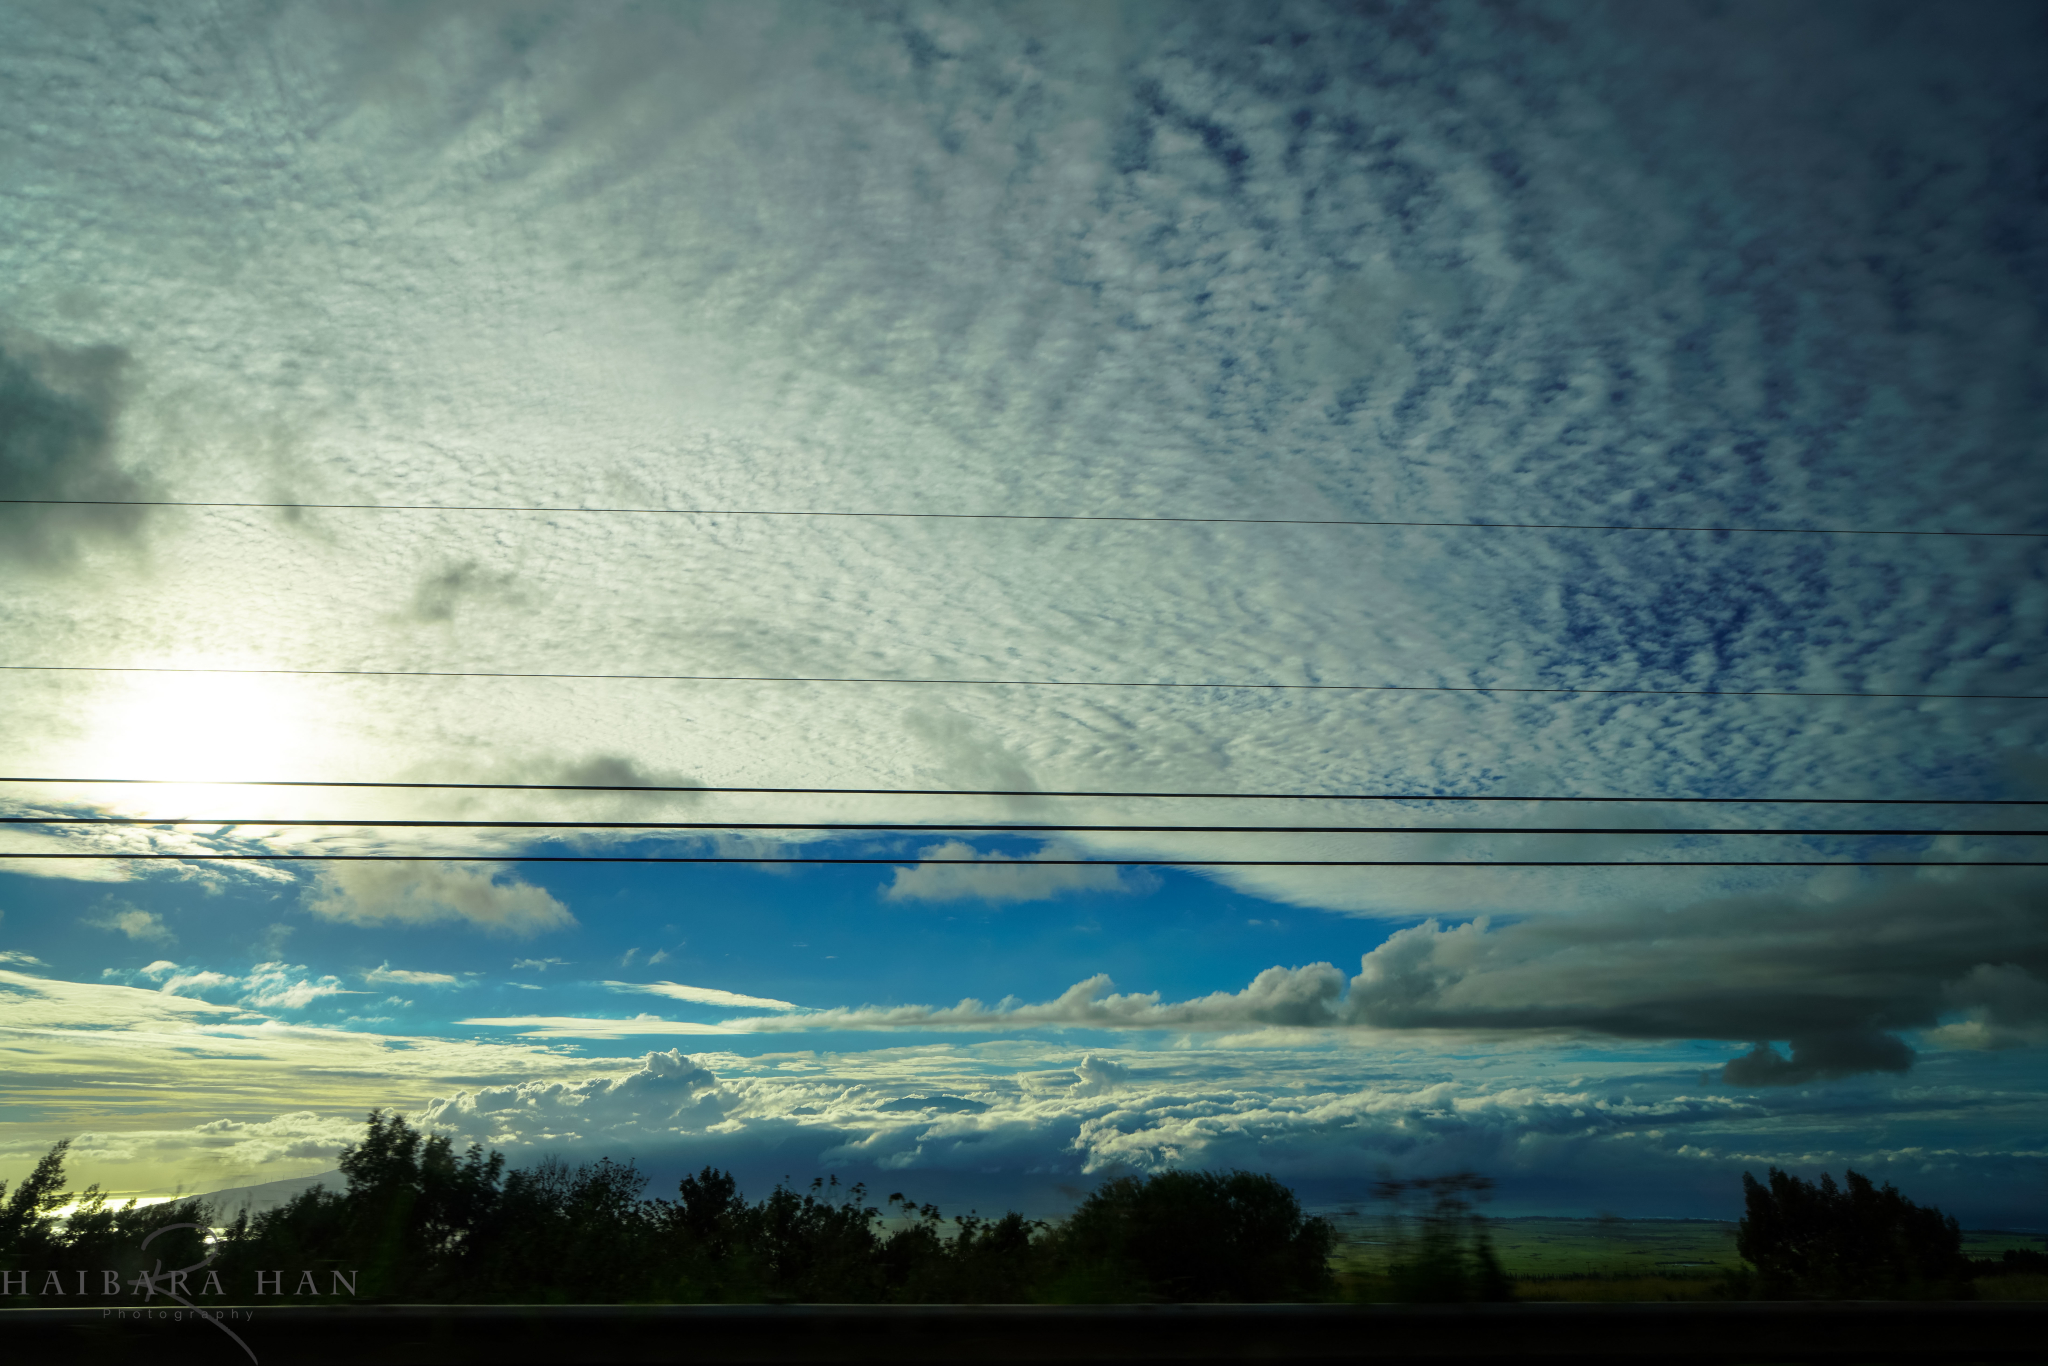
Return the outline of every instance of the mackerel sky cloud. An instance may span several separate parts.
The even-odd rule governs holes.
[[[0,815],[0,853],[140,857],[0,859],[0,1077],[27,1101],[0,1120],[0,1175],[71,1135],[80,1178],[140,1192],[316,1173],[370,1106],[396,1107],[512,1151],[628,1152],[658,1171],[715,1161],[748,1175],[922,1172],[931,1192],[1054,1210],[1062,1187],[1177,1163],[1272,1168],[1343,1201],[1383,1171],[1490,1170],[1516,1209],[1724,1216],[1743,1167],[1864,1168],[1985,1219],[2044,1214],[2045,889],[2037,807],[1918,803],[2048,800],[2048,540],[2046,28],[2038,6],[1100,4],[239,4],[193,14],[74,0],[9,6],[0,49],[0,500],[0,622]],[[1678,804],[1673,798],[1915,799],[1890,806]],[[727,788],[919,789],[930,797]],[[251,780],[481,787],[249,786]]]

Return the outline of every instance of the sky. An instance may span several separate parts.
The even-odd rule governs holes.
[[[1502,1212],[1734,1218],[1743,1170],[1862,1171],[1981,1225],[2048,1227],[2048,874],[2038,808],[1912,803],[2048,800],[2048,15],[2032,4],[907,4],[221,3],[199,8],[27,0],[0,13],[0,500],[0,852],[98,856],[0,860],[0,1176],[70,1137],[74,1180],[151,1195],[324,1173],[377,1106],[512,1158],[629,1156],[662,1182],[709,1162],[765,1189],[826,1174],[957,1206],[1056,1214],[1105,1177],[1184,1166],[1272,1171],[1319,1205],[1363,1200],[1377,1178],[1484,1172]],[[1399,827],[1397,833],[949,829],[946,824]],[[1642,867],[1204,866],[1244,860],[1637,862]],[[321,824],[317,821],[615,822],[609,830]],[[1002,792],[1005,796],[730,793],[730,787]],[[1674,803],[1699,798],[1904,799],[1890,806]],[[405,860],[262,862],[263,854],[407,855]],[[630,821],[798,827],[646,831]],[[535,859],[721,857],[723,865]]]

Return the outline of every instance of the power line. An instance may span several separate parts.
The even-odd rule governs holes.
[[[1981,694],[1553,687],[1454,685],[1379,685],[1205,681],[1060,680],[717,675],[449,670],[309,669],[173,666],[75,666],[0,664],[0,671],[259,676],[413,678],[475,678],[570,681],[629,681],[865,685],[1269,691],[1525,694],[1734,697],[1849,698],[1880,700],[2048,700],[2048,694]]]
[[[478,791],[586,792],[624,794],[776,795],[927,796],[948,797],[1234,800],[1581,803],[1790,805],[2048,806],[2048,799],[1777,797],[1669,797],[1400,793],[1204,792],[1087,790],[854,788],[850,787],[597,784],[323,780],[227,780],[0,776],[0,784],[198,786]]]
[[[2048,830],[1917,828],[1851,829],[1681,827],[1329,826],[1101,824],[962,824],[702,821],[696,822],[582,821],[444,819],[180,818],[100,816],[0,816],[0,825],[40,825],[150,827],[217,825],[292,828],[419,828],[668,831],[710,831],[994,833],[1085,833],[1324,834],[1395,835],[1399,834],[1653,835],[1888,837],[1948,835],[1975,836],[2048,836]]]
[[[170,507],[220,509],[496,513],[866,519],[1320,526],[1494,530],[1517,529],[1636,532],[2048,539],[2048,532],[1677,525],[1603,524],[1543,524],[1347,519],[1216,517],[1038,513],[911,512],[871,510],[658,508],[549,505],[472,505],[284,502],[253,501],[0,498],[0,505]]]
[[[1843,859],[1817,860],[1393,860],[1088,859],[1032,859],[1006,860],[839,857],[777,857],[577,855],[319,854],[225,854],[50,852],[0,852],[0,859],[222,862],[407,862],[657,864],[768,864],[1003,867],[1040,868],[1051,866],[1174,867],[1650,867],[2048,867],[2048,861],[1880,860]]]

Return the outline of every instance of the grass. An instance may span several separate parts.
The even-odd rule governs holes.
[[[1525,1301],[1638,1302],[1711,1300],[1725,1297],[1721,1274],[1741,1266],[1735,1247],[1736,1225],[1733,1221],[1543,1218],[1489,1219],[1488,1227],[1497,1258],[1514,1282],[1516,1298]],[[1341,1283],[1366,1287],[1380,1282],[1391,1250],[1382,1223],[1369,1211],[1324,1212],[1339,1227],[1340,1241],[1334,1263]],[[1963,1233],[1965,1255],[1994,1258],[2007,1248],[2048,1250],[2048,1237],[2024,1232],[1977,1230]],[[2048,1275],[1982,1277],[1976,1284],[1980,1300],[2048,1300]]]

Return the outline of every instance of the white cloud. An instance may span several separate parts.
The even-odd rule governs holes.
[[[40,958],[24,952],[12,950],[0,950],[0,965],[7,965],[23,967],[40,967],[47,966]]]
[[[589,1072],[593,1064],[518,1039],[486,1043],[284,1023],[250,1008],[123,985],[67,982],[0,969],[0,1036],[8,1055],[11,1087],[58,1092],[98,1118],[105,1154],[73,1163],[74,1182],[101,1180],[114,1190],[195,1189],[332,1168],[335,1137],[360,1138],[362,1115],[371,1108],[418,1104],[462,1086]],[[267,1122],[281,1110],[318,1112],[323,1158],[281,1159],[281,1171],[219,1164],[174,1125],[201,1125],[225,1118],[248,1123]],[[39,1112],[0,1120],[0,1176],[20,1152],[39,1157],[53,1139],[77,1131]],[[105,1128],[131,1112],[124,1099],[145,1088],[158,1098],[136,1137]]]
[[[445,987],[468,985],[452,974],[391,968],[387,960],[385,964],[361,974],[366,982],[376,985],[428,986]]]
[[[93,927],[120,933],[131,939],[169,943],[175,938],[158,913],[141,909],[123,901],[110,897],[102,902],[97,912],[84,918],[83,923]]]
[[[519,1136],[544,1133],[554,1137],[602,1139],[612,1135],[655,1133],[707,1126],[719,1122],[728,1100],[715,1077],[689,1057],[674,1050],[647,1054],[638,1068],[622,1076],[588,1078],[579,1082],[543,1081],[460,1092],[427,1105],[421,1120],[428,1125]]]
[[[1275,967],[1263,971],[1240,993],[1220,993],[1176,1004],[1162,1001],[1159,993],[1118,994],[1106,973],[1078,982],[1053,1001],[1026,1004],[1011,997],[992,1005],[970,998],[949,1007],[915,1005],[810,1011],[795,1015],[733,1022],[760,1031],[916,1029],[1003,1030],[1037,1028],[1167,1029],[1216,1031],[1257,1027],[1326,1027],[1340,1022],[1335,1010],[1344,993],[1344,975],[1326,962],[1295,969]]]
[[[924,1050],[814,1058],[736,1058],[657,1053],[618,1075],[460,1091],[428,1106],[426,1118],[472,1138],[520,1151],[627,1151],[687,1166],[707,1161],[768,1178],[791,1172],[888,1172],[899,1186],[923,1172],[989,1180],[989,1199],[1029,1201],[1061,1182],[1176,1166],[1261,1169],[1295,1182],[1337,1182],[1356,1200],[1375,1173],[1433,1174],[1467,1165],[1513,1182],[1550,1182],[1664,1209],[1740,1207],[1736,1177],[1741,1169],[1851,1161],[1861,1170],[1914,1171],[1924,1191],[1931,1171],[1915,1137],[1957,1103],[1989,1117],[2008,1103],[1990,1094],[1905,1097],[1859,1092],[1833,1111],[1812,1096],[1780,1093],[1777,1102],[1691,1088],[1692,1078],[1592,1063],[1580,1074],[1538,1082],[1443,1078],[1443,1058],[1399,1054],[1273,1055],[1258,1069],[1227,1053],[1084,1055],[1063,1077],[1020,1070],[1044,1062],[1044,1053]],[[1999,1120],[1974,1149],[1983,1165],[2017,1173],[2029,1162],[2027,1128]],[[1871,1104],[1886,1106],[1891,1136],[1872,1142],[1865,1125]]]
[[[613,991],[654,994],[678,1000],[709,1005],[784,1011],[792,1011],[801,1008],[793,1003],[776,999],[745,995],[719,989],[684,985],[666,981],[650,983],[633,983],[607,981],[602,984]]]
[[[484,1026],[521,1029],[521,1038],[609,1038],[648,1035],[700,1035],[744,1032],[729,1025],[674,1021],[643,1014],[629,1020],[551,1016],[482,1017],[456,1021],[461,1026]]]
[[[526,937],[575,924],[569,910],[544,889],[517,880],[499,881],[489,868],[444,862],[429,864],[401,863],[341,863],[325,869],[306,897],[307,909],[328,918],[359,925],[465,922],[484,931]]]
[[[240,1005],[254,1010],[301,1009],[324,997],[343,994],[362,994],[348,991],[335,976],[308,977],[306,966],[272,962],[257,964],[247,975],[239,976],[206,969],[186,969],[162,959],[134,972],[131,977],[147,980],[163,978],[158,993],[175,997],[219,990],[238,990]]]
[[[202,991],[213,988],[239,985],[239,978],[208,970],[199,970],[190,972],[178,972],[168,977],[159,989],[165,995],[178,995],[193,991]]]
[[[511,965],[511,969],[515,971],[529,968],[541,972],[547,971],[550,967],[571,965],[567,960],[551,957],[543,959],[525,959],[515,960]]]
[[[303,976],[307,969],[302,965],[290,966],[280,962],[258,964],[242,982],[245,989],[242,1003],[257,1009],[300,1009],[323,997],[344,994],[363,994],[347,990],[334,976],[324,976],[316,980]]]
[[[1074,1071],[1078,1081],[1071,1094],[1079,1096],[1108,1095],[1127,1088],[1134,1084],[1135,1074],[1130,1066],[1107,1059],[1098,1058],[1091,1054],[1084,1058]]]
[[[955,840],[924,849],[920,857],[945,861],[897,868],[883,895],[894,901],[929,901],[978,900],[994,902],[1020,902],[1044,900],[1071,893],[1092,892],[1133,893],[1150,890],[1157,882],[1133,871],[1110,866],[1034,866],[1044,860],[1075,857],[1073,850],[1049,846],[1024,859],[994,853],[982,854],[965,842]]]

